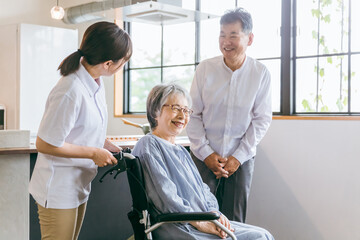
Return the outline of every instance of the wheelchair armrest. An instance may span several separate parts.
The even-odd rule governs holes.
[[[237,239],[233,232],[232,232],[219,222],[217,221],[220,217],[220,213],[214,212],[188,212],[184,213],[170,213],[157,215],[156,219],[157,223],[149,228],[145,229],[145,233],[148,234],[156,229],[162,225],[162,224],[178,222],[204,221],[209,221],[213,222],[216,226],[220,228],[228,234],[233,240]]]
[[[215,212],[187,212],[183,213],[169,213],[157,215],[156,218],[157,222],[172,222],[191,221],[205,221],[216,220],[220,218],[220,214]]]

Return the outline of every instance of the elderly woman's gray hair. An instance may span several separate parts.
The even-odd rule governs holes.
[[[147,118],[149,123],[152,130],[156,128],[157,127],[157,123],[156,118],[160,115],[162,107],[166,102],[169,96],[173,95],[174,94],[179,94],[183,95],[186,99],[189,105],[188,107],[190,108],[192,104],[191,98],[187,90],[184,88],[175,83],[168,83],[164,84],[160,84],[155,86],[150,92],[147,99],[147,105],[146,103],[147,111]]]
[[[224,25],[234,23],[238,21],[241,23],[242,27],[242,32],[245,32],[243,33],[248,34],[252,32],[253,24],[251,14],[243,8],[237,8],[235,9],[226,11],[224,15],[221,17],[220,21],[220,25]]]

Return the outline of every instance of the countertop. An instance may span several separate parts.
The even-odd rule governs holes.
[[[128,148],[126,147],[132,148],[136,143],[143,135],[139,135],[119,136],[114,136],[110,135],[112,136],[107,136],[107,140],[108,139],[115,144],[123,148]],[[30,147],[18,148],[0,148],[0,155],[17,154],[26,154],[37,153],[36,147],[34,143],[30,143]],[[178,136],[176,139],[176,143],[186,147],[191,145],[187,136]]]
[[[0,148],[0,155],[17,154],[24,154],[37,153],[37,151],[35,145],[31,144],[29,147],[19,148]]]

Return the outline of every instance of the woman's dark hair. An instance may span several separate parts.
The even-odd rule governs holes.
[[[79,68],[80,58],[83,56],[87,63],[91,65],[95,65],[111,60],[115,62],[121,59],[128,61],[132,54],[132,43],[129,35],[114,23],[102,21],[103,22],[98,22],[89,26],[85,32],[79,49],[64,59],[58,68],[62,76],[66,76],[74,72]]]
[[[220,25],[224,25],[233,23],[237,22],[237,21],[241,23],[242,27],[242,32],[245,32],[243,33],[248,34],[252,32],[253,24],[251,14],[248,12],[243,8],[237,8],[235,9],[226,11],[224,15],[221,17],[220,21]]]

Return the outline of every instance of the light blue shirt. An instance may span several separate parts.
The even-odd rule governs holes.
[[[210,191],[209,187],[203,182],[199,173],[187,150],[183,146],[174,144],[167,141],[152,134],[148,134],[139,140],[133,150],[132,154],[139,157],[143,167],[147,192],[150,201],[153,206],[155,211],[162,213],[179,212],[193,212],[218,211],[218,204],[216,198]]]
[[[216,198],[210,191],[209,187],[203,182],[199,173],[187,150],[180,145],[173,144],[150,133],[140,139],[133,149],[132,154],[139,157],[143,168],[145,182],[145,186],[151,207],[150,212],[152,216],[154,213],[191,212],[197,212],[218,211],[218,204]],[[154,239],[181,240],[200,240],[221,239],[217,236],[199,231],[188,223],[170,223],[161,226],[153,232]],[[246,224],[230,221],[231,225],[235,230],[235,234],[238,240],[274,240],[270,233],[264,229]]]

